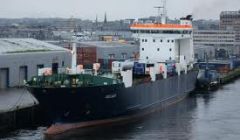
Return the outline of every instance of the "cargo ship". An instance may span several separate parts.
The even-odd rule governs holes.
[[[185,98],[195,87],[198,71],[193,69],[194,58],[193,49],[192,20],[191,15],[181,19],[179,24],[166,24],[166,15],[162,13],[161,20],[155,23],[140,23],[136,22],[130,26],[133,36],[140,42],[139,60],[128,60],[120,62],[114,61],[112,65],[111,73],[106,75],[99,72],[100,64],[94,64],[93,69],[93,73],[89,73],[80,66],[76,66],[76,44],[73,42],[73,60],[72,68],[66,73],[55,74],[51,75],[49,71],[44,71],[42,76],[36,76],[26,83],[27,88],[38,100],[40,105],[48,114],[51,125],[45,133],[51,135],[62,133],[77,128],[89,127],[106,124],[130,120],[153,112],[161,109],[179,101]]]

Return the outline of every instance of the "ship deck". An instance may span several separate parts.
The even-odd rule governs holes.
[[[96,76],[88,74],[76,74],[72,75],[66,74],[55,74],[57,75],[43,76],[36,76],[31,79],[26,85],[26,86],[33,87],[37,87],[54,88],[58,87],[63,88],[69,88],[86,87],[91,87],[108,85],[112,85],[121,84],[121,83],[119,80],[115,79],[98,76]]]

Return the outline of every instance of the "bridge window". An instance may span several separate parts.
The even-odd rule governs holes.
[[[153,43],[154,42],[157,40],[153,39]]]
[[[151,33],[150,30],[140,30],[141,33]]]
[[[160,51],[160,48],[158,48],[157,51]]]
[[[160,30],[151,30],[151,33],[155,34],[162,33]]]
[[[134,33],[138,33],[138,31],[137,30],[133,30],[130,32]]]

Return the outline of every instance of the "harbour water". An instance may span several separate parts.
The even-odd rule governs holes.
[[[7,140],[39,140],[58,139],[62,140],[65,139],[72,140],[81,139],[86,140],[90,139],[103,140],[109,139],[120,140],[118,139],[131,140],[144,140],[146,139],[153,140],[165,139],[172,140],[233,140],[240,139],[240,80],[236,80],[236,81],[224,86],[217,90],[212,92],[199,92],[192,94],[186,99],[159,112],[149,115],[142,119],[132,123],[123,124],[119,124],[112,126],[107,126],[89,129],[72,131],[68,133],[54,137],[47,137],[42,133],[47,129],[44,126],[35,128],[22,129],[7,134],[1,135],[0,139]]]

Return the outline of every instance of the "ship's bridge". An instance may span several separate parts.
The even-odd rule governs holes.
[[[170,24],[148,23],[136,23],[130,26],[130,28],[133,33],[133,37],[139,40],[140,44],[140,59],[145,60],[150,60],[159,62],[159,61],[163,62],[171,60],[181,63],[181,59],[183,63],[191,63],[193,60],[192,30],[193,30],[190,20],[188,24],[183,24],[186,22],[184,22],[180,24]]]

